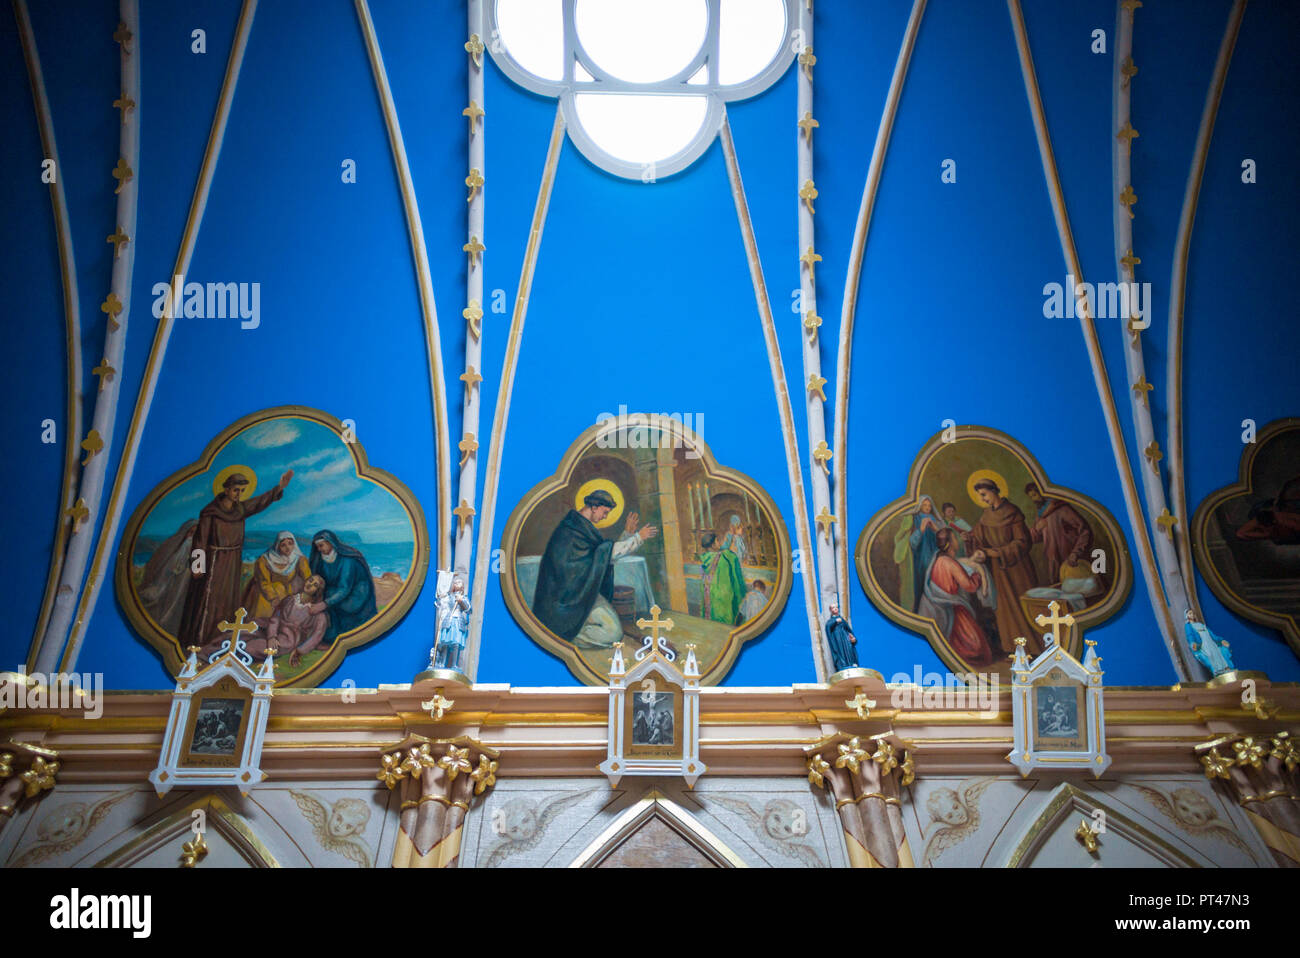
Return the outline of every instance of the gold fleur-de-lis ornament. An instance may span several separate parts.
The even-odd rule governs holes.
[[[112,172],[113,178],[119,181],[117,186],[114,191],[115,194],[120,194],[122,189],[133,177],[133,171],[126,163],[125,158],[119,158],[118,163]]]
[[[381,758],[381,767],[377,775],[377,779],[383,782],[390,790],[406,776],[402,766],[402,757],[400,753],[384,754]]]
[[[861,746],[859,738],[855,736],[846,743],[838,744],[838,755],[834,764],[836,768],[846,768],[852,773],[858,773],[861,763],[867,758],[867,753]]]
[[[1217,747],[1210,749],[1208,753],[1201,756],[1200,760],[1205,770],[1207,778],[1213,779],[1217,778],[1228,779],[1230,775],[1230,770],[1233,766],[1233,760],[1219,754]]]
[[[819,194],[812,179],[807,179],[800,188],[798,194],[800,198],[805,204],[811,214],[815,214],[813,202]]]
[[[485,179],[481,171],[475,167],[470,170],[465,180],[465,184],[470,190],[467,201],[472,201],[477,192],[485,184]]]
[[[199,860],[206,856],[209,850],[203,838],[200,834],[192,840],[183,844],[182,848],[181,867],[192,868],[196,866]]]
[[[898,761],[895,755],[895,750],[891,743],[881,738],[877,743],[877,750],[872,754],[872,758],[880,767],[881,774],[885,775],[898,765]]]
[[[462,310],[462,316],[468,322],[471,332],[476,340],[481,336],[481,321],[484,314],[478,299],[470,299],[466,308]]]
[[[909,786],[915,781],[915,765],[913,757],[910,750],[905,750],[903,761],[900,767],[900,786]]]
[[[820,754],[816,754],[807,760],[808,776],[809,782],[813,785],[819,787],[824,787],[825,779],[831,768],[830,764],[824,760]]]
[[[440,758],[436,764],[446,772],[449,781],[453,781],[462,772],[471,772],[473,768],[467,757],[469,748],[461,748],[451,745],[448,749],[448,753]]]
[[[1279,731],[1274,736],[1271,743],[1272,747],[1270,757],[1277,759],[1285,765],[1287,771],[1293,771],[1300,762],[1300,752],[1297,748],[1295,742],[1287,731]]]
[[[812,78],[812,68],[816,64],[817,59],[813,52],[813,47],[809,44],[798,57],[798,61],[806,76],[810,81]]]
[[[84,440],[80,443],[80,447],[87,452],[86,458],[80,463],[84,466],[88,464],[90,460],[104,448],[104,441],[97,430],[92,429]]]
[[[485,48],[484,44],[477,34],[471,34],[469,40],[464,44],[464,48],[471,57],[476,66],[481,66],[482,61],[481,58]]]
[[[1237,765],[1242,766],[1248,765],[1256,769],[1261,769],[1263,760],[1268,756],[1268,750],[1263,743],[1256,741],[1251,735],[1232,743]]]
[[[488,759],[487,755],[480,755],[478,767],[472,772],[470,776],[474,783],[474,794],[479,795],[496,783],[496,772],[499,766],[497,761]]]
[[[52,789],[56,783],[55,778],[60,768],[60,763],[49,761],[38,755],[33,760],[29,769],[20,776],[24,784],[24,792],[26,797],[32,797],[43,791]]]
[[[810,374],[808,379],[807,388],[810,394],[815,395],[823,402],[828,400],[823,388],[828,380],[816,374]]]
[[[813,459],[826,475],[829,476],[829,469],[827,463],[833,457],[833,453],[824,439],[818,443],[811,454]]]

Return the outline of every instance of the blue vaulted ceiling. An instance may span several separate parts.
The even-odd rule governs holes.
[[[397,176],[356,11],[349,0],[265,0],[258,5],[189,278],[262,283],[262,324],[254,331],[223,321],[179,320],[171,338],[124,503],[127,513],[233,420],[264,407],[302,403],[354,421],[370,462],[399,476],[421,501],[436,536],[435,440],[418,289]],[[1043,318],[1043,285],[1066,277],[1006,4],[992,0],[930,0],[920,28],[881,180],[861,277],[849,405],[849,543],[879,507],[902,494],[912,459],[945,419],[997,428],[1026,443],[1052,479],[1100,501],[1133,536],[1078,324]],[[502,459],[495,540],[509,511],[602,412],[627,408],[701,413],[713,454],[762,483],[795,526],[778,410],[723,157],[716,143],[689,169],[650,185],[614,178],[564,143],[542,240]],[[1210,148],[1191,245],[1184,362],[1188,500],[1193,505],[1236,477],[1242,419],[1265,423],[1300,410],[1287,283],[1300,242],[1291,160],[1300,150],[1293,64],[1300,41],[1300,9],[1282,0],[1255,0],[1245,14]],[[7,548],[0,551],[9,625],[0,639],[7,668],[24,661],[44,590],[63,470],[65,370],[61,273],[32,97],[14,18],[0,16],[0,91],[6,134],[0,147],[7,370],[3,377]],[[115,473],[153,336],[152,286],[170,278],[240,11],[235,0],[142,1],[138,45],[142,74],[139,204],[132,310],[109,476]],[[466,106],[464,3],[372,0],[372,12],[410,163],[437,301],[453,446],[462,429],[458,375],[464,361]],[[92,413],[112,252],[119,77],[116,4],[93,0],[30,4],[67,195],[82,325],[84,416]],[[1230,6],[1228,0],[1146,0],[1135,25],[1133,178],[1140,197],[1134,231],[1155,300],[1145,348],[1157,434],[1164,434],[1164,328],[1175,234],[1204,99]],[[823,372],[833,397],[839,316],[859,200],[910,3],[816,0],[817,274]],[[1113,279],[1111,120],[1115,3],[1025,0],[1024,13],[1074,236],[1088,278]],[[484,315],[482,421],[487,432],[555,103],[514,86],[486,59],[487,153],[485,292],[508,309]],[[801,333],[790,295],[798,286],[794,67],[766,92],[729,110],[787,374],[799,384]],[[108,688],[169,688],[172,680],[104,588],[90,620],[77,669],[103,672]],[[1164,684],[1175,680],[1140,574],[1123,611],[1091,632],[1106,656],[1108,684]],[[560,686],[576,680],[512,621],[494,581],[487,593],[478,681]],[[802,593],[796,587],[778,624],[742,652],[727,685],[778,685],[815,680]],[[433,589],[389,635],[352,654],[326,684],[405,682],[426,663],[433,632]],[[929,645],[876,612],[852,575],[850,599],[863,662],[885,674],[944,669]],[[1231,640],[1238,665],[1294,681],[1300,664],[1279,636],[1231,614],[1200,586],[1210,628]],[[1134,468],[1141,467],[1128,413],[1121,329],[1098,324]],[[42,420],[59,423],[59,443],[40,443]],[[1258,183],[1241,183],[1241,159],[1257,161]],[[207,31],[207,54],[191,53],[193,29]],[[940,182],[943,160],[956,160],[957,183]],[[1092,30],[1107,31],[1107,53],[1092,53]],[[340,180],[343,160],[356,160],[356,184]],[[806,422],[796,401],[796,432],[806,449]]]

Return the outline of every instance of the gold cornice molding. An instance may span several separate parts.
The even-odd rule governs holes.
[[[383,687],[372,691],[344,690],[276,691],[265,741],[266,768],[273,782],[312,776],[362,781],[373,777],[374,751],[411,736],[443,740],[470,737],[503,754],[501,776],[592,775],[604,747],[605,691],[595,687],[517,688],[497,684],[458,689],[456,706],[437,722],[417,706],[432,690],[420,685]],[[836,683],[763,688],[714,687],[701,694],[701,752],[707,754],[712,775],[802,775],[804,750],[836,736],[893,733],[918,752],[918,775],[1009,773],[1004,754],[1011,737],[1011,716],[1002,697],[990,715],[967,708],[873,708],[864,720],[843,704],[859,690],[887,706],[895,690],[874,676]],[[1256,734],[1300,726],[1300,685],[1260,682],[1260,691],[1277,710],[1266,720],[1241,707],[1237,688],[1201,686],[1108,688],[1106,722],[1108,743],[1115,762],[1107,777],[1142,771],[1200,771],[1189,745],[1232,733]],[[104,693],[102,717],[92,720],[73,710],[11,710],[0,717],[0,736],[58,750],[63,760],[63,782],[134,781],[155,763],[172,697],[170,692]]]

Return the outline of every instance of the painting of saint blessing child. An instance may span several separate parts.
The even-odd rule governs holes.
[[[168,479],[148,496],[128,523],[117,567],[117,593],[134,627],[161,652],[174,675],[180,668],[188,648],[195,645],[204,664],[230,639],[229,628],[241,608],[258,629],[243,636],[249,654],[258,662],[275,646],[277,686],[315,686],[337,667],[346,651],[382,635],[404,615],[417,595],[428,565],[428,537],[419,505],[406,487],[389,474],[369,467],[362,448],[330,415],[303,407],[281,407],[241,419],[210,443],[200,460]]]

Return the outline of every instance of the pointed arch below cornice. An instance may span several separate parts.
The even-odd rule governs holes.
[[[570,863],[569,868],[600,868],[616,853],[644,829],[656,823],[668,829],[687,847],[705,858],[715,868],[746,868],[746,863],[683,807],[672,801],[656,788],[651,788],[644,796],[621,814]]]

